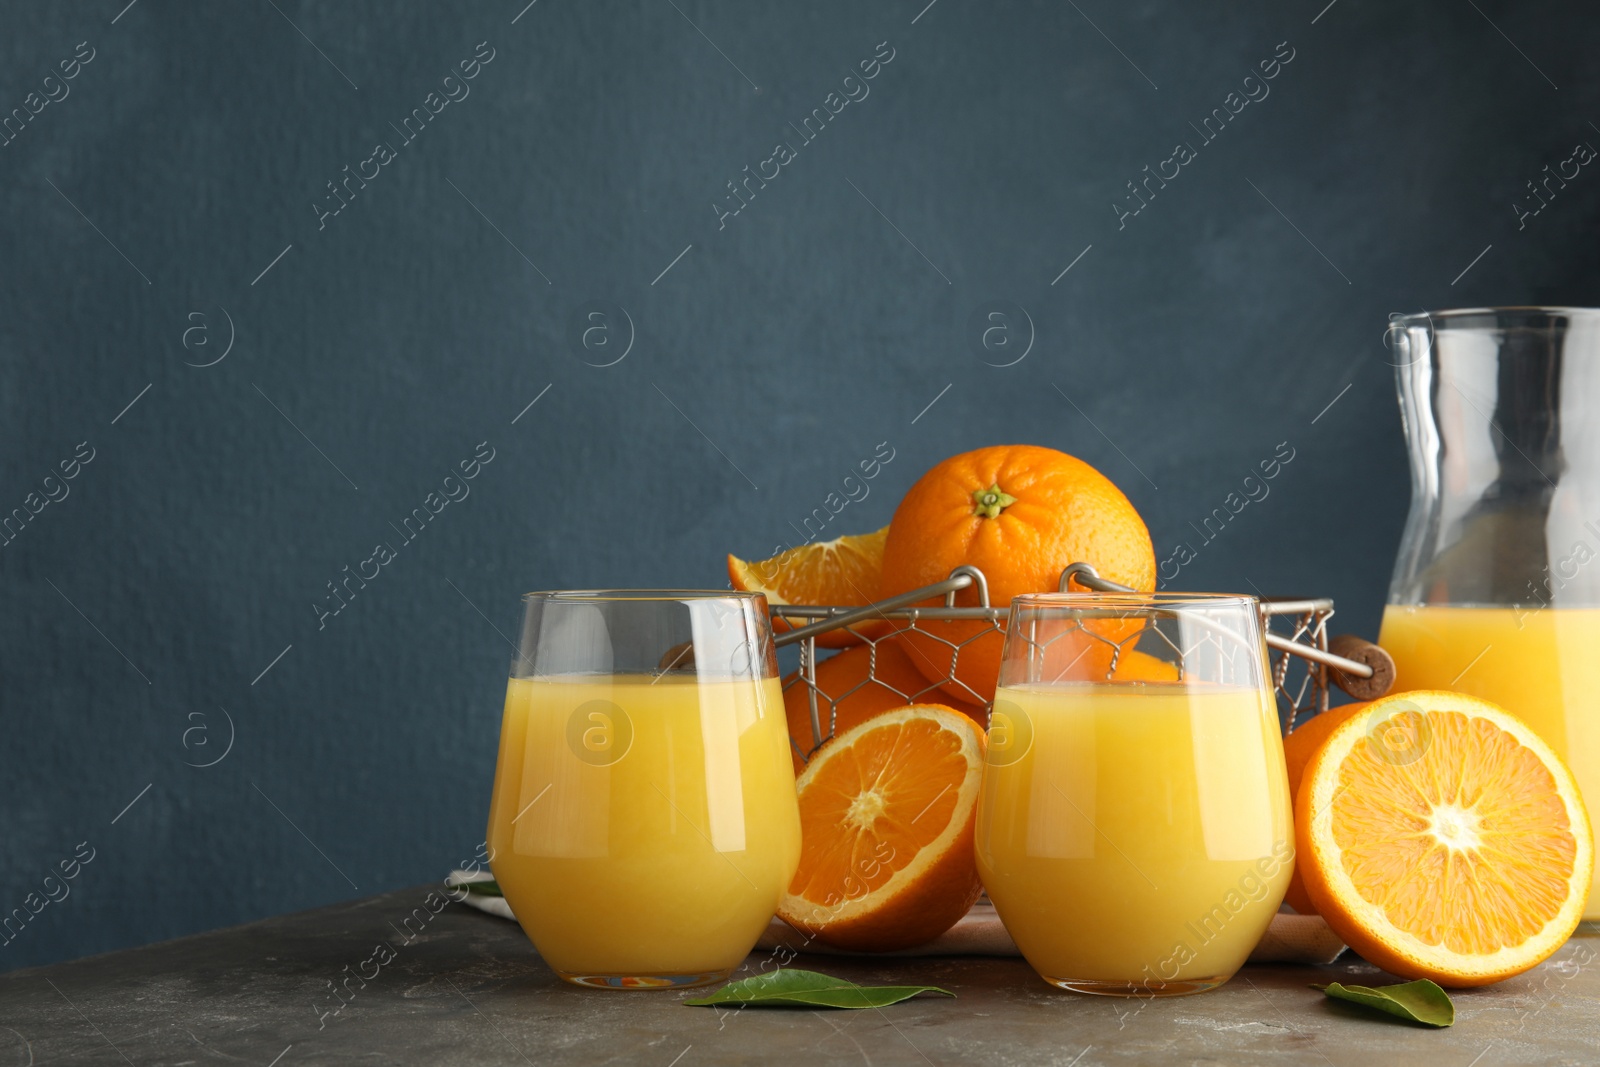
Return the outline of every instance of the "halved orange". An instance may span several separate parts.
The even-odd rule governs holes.
[[[888,532],[887,526],[875,532],[804,544],[765,560],[750,562],[729,554],[726,562],[734,590],[764,592],[771,605],[856,606],[867,604],[879,595],[884,547]],[[816,638],[822,647],[837,648],[859,643],[862,637],[845,630],[835,630]],[[856,631],[871,636],[889,629],[884,622],[857,625]],[[781,633],[791,628],[786,620],[773,617],[774,630]]]
[[[1296,800],[1297,861],[1312,903],[1334,931],[1367,960],[1401,977],[1460,987],[1490,984],[1532,968],[1560,947],[1581,919],[1594,861],[1589,820],[1574,779],[1559,757],[1526,725],[1487,700],[1441,691],[1415,691],[1381,698],[1336,728],[1310,760]]]
[[[937,689],[912,662],[912,652],[897,633],[840,652],[820,662],[815,669],[818,721],[822,736],[839,736],[880,712],[941,697]],[[797,778],[819,745],[811,717],[808,685],[793,674],[784,679],[784,702]],[[983,730],[988,716],[983,706],[942,698],[941,703],[971,718]]]
[[[792,927],[829,945],[859,951],[891,951],[925,943],[947,930],[969,910],[981,891],[973,849],[975,808],[984,760],[984,736],[969,718],[940,705],[912,705],[880,714],[840,736],[820,751],[797,781],[802,841],[800,865],[777,911]]]

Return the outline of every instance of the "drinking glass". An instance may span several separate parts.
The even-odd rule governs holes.
[[[680,987],[722,981],[742,962],[770,921],[800,859],[799,819],[785,717],[765,597],[757,593],[611,590],[528,593],[519,651],[508,686],[488,828],[491,868],[512,911],[546,963],[569,983],[602,988]]]
[[[1383,619],[1380,642],[1396,661],[1396,690],[1447,689],[1487,698],[1522,718],[1567,762],[1590,805],[1600,803],[1600,569],[1600,448],[1600,309],[1525,307],[1451,310],[1397,318],[1388,332],[1411,462],[1412,500]],[[1600,919],[1599,871],[1590,888],[1584,919]]]
[[[1291,807],[1259,606],[1255,597],[1166,593],[1018,595],[1011,604],[977,815],[975,848],[982,881],[1009,933],[1034,969],[1055,987],[1090,994],[1157,996],[1199,992],[1224,983],[1243,963],[1277,911],[1293,869]]]

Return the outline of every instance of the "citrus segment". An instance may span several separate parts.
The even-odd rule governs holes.
[[[938,697],[937,689],[912,662],[912,654],[897,634],[842,651],[820,662],[815,669],[818,733],[812,722],[808,685],[794,673],[784,679],[784,700],[796,776],[802,773],[820,738],[837,737],[878,713],[916,703],[921,699]],[[943,703],[972,719],[983,730],[988,716],[981,706],[944,698]]]
[[[965,914],[981,891],[973,851],[973,823],[984,752],[983,736],[969,718],[940,705],[913,705],[880,714],[840,736],[818,753],[797,782],[803,850],[799,866],[777,913],[799,931],[835,947],[866,951],[889,951],[925,943],[946,930]]]
[[[748,562],[730,554],[727,559],[730,580],[735,590],[762,592],[773,605],[857,606],[872,602],[880,589],[884,546],[888,532],[887,527],[872,533],[842,536],[831,541],[807,543],[765,560]],[[832,648],[857,644],[862,638],[843,629],[818,636],[817,644]],[[856,626],[856,631],[869,636],[889,629],[880,621]],[[774,631],[781,633],[791,628],[786,619],[773,618]]]
[[[1335,729],[1308,764],[1296,802],[1297,843],[1305,886],[1314,906],[1343,940],[1370,961],[1400,976],[1454,986],[1484,985],[1524,971],[1551,955],[1577,927],[1594,864],[1589,822],[1573,778],[1561,760],[1524,723],[1485,700],[1439,691],[1419,691],[1382,698]]]

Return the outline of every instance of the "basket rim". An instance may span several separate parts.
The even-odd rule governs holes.
[[[878,618],[900,621],[927,619],[937,621],[985,619],[998,622],[1008,617],[1009,607],[928,607],[888,609],[879,613]],[[1258,598],[1264,612],[1272,616],[1330,612],[1334,611],[1334,600],[1327,597],[1268,598]],[[770,604],[773,617],[817,621],[860,609],[867,605],[814,605]],[[1237,594],[1193,594],[1200,597],[1237,597]],[[1070,596],[1096,596],[1104,594],[1063,594]]]

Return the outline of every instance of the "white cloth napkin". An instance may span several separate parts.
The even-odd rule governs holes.
[[[501,918],[515,921],[515,917],[508,904],[502,896],[483,893],[469,893],[458,901],[476,909]],[[446,885],[450,887],[493,881],[493,875],[486,871],[472,872],[458,869],[451,872],[446,879]]]
[[[1274,915],[1269,927],[1248,958],[1251,963],[1290,962],[1317,964],[1331,964],[1346,948],[1321,917],[1280,912]],[[988,899],[981,899],[954,926],[934,940],[916,948],[872,955],[907,957],[966,955],[1015,956],[1021,955]],[[756,946],[768,950],[781,947],[814,954],[855,955],[807,939],[775,916]],[[515,919],[504,897],[469,892],[462,903],[502,918]],[[457,869],[445,879],[450,886],[493,880],[486,872],[471,873]]]

